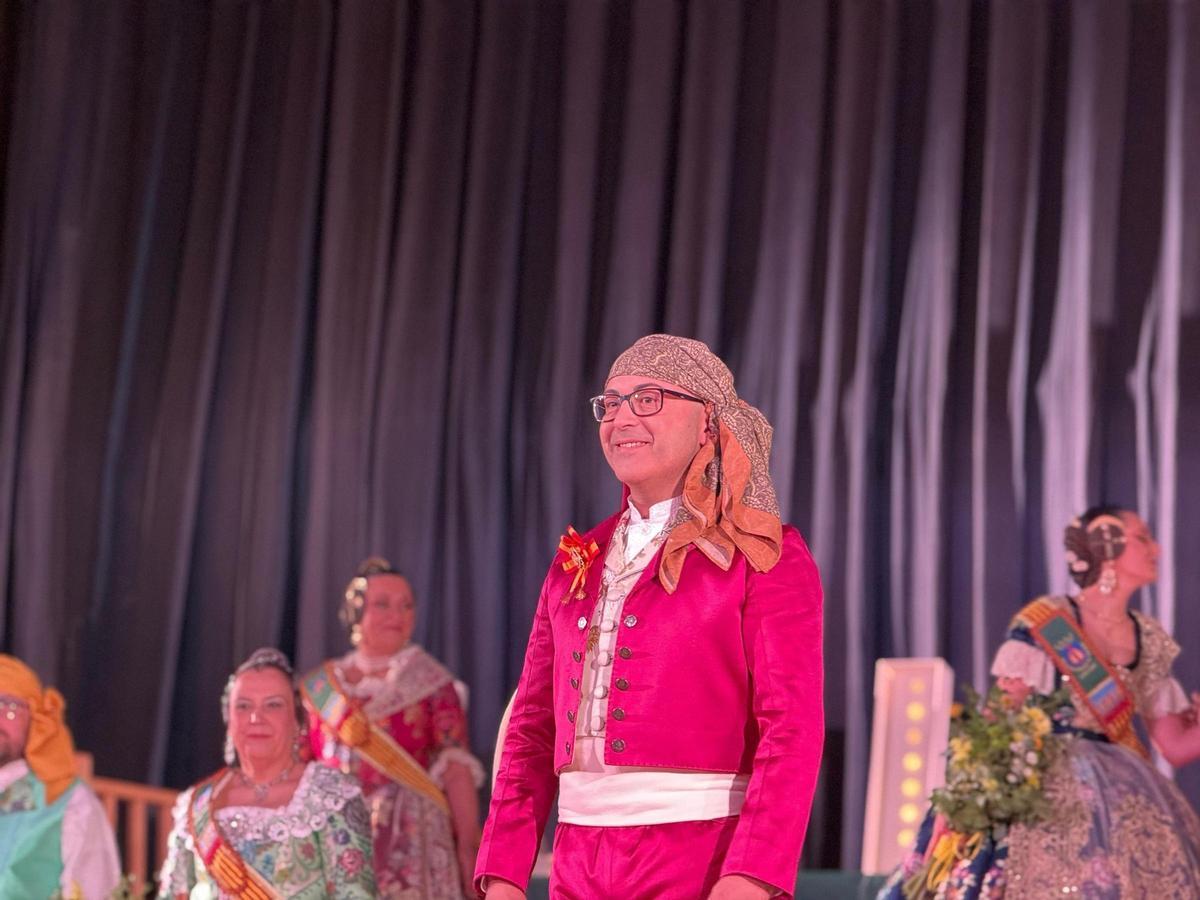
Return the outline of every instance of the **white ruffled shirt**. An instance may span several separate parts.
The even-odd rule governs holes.
[[[82,781],[76,785],[68,799],[62,825],[61,846],[63,865],[60,886],[64,895],[70,896],[70,892],[77,886],[86,900],[105,900],[120,882],[121,870],[114,834],[103,807],[93,791]],[[0,793],[26,776],[30,771],[24,759],[11,762],[0,768]]]

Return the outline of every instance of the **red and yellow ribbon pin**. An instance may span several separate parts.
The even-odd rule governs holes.
[[[593,562],[600,556],[600,550],[596,541],[585,542],[572,526],[568,526],[567,533],[560,538],[558,549],[568,556],[562,563],[563,572],[575,572],[570,588],[562,599],[563,604],[572,599],[581,599],[585,596],[584,587],[588,571]]]

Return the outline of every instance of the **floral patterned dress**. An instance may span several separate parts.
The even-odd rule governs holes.
[[[340,741],[310,709],[310,733],[315,757],[356,777],[363,786],[373,828],[376,877],[379,896],[391,900],[459,900],[463,897],[452,822],[442,809],[425,796],[392,780]],[[411,643],[392,657],[383,676],[365,677],[353,685],[345,680],[348,669],[367,670],[355,651],[334,662],[334,671],[352,703],[358,706],[420,764],[440,788],[448,765],[458,762],[469,769],[477,787],[483,780],[483,768],[468,749],[466,717],[452,674],[420,647]]]
[[[988,840],[976,858],[957,864],[936,895],[951,900],[1043,900],[1050,897],[1079,897],[1088,900],[1128,900],[1133,897],[1160,900],[1197,900],[1200,896],[1200,819],[1172,781],[1134,751],[1108,741],[1095,717],[1072,696],[1070,724],[1060,736],[1066,749],[1047,774],[1045,790],[1054,814],[1036,825],[1018,825],[997,840]],[[1113,667],[1133,698],[1138,715],[1150,719],[1188,709],[1187,695],[1169,672],[1180,648],[1155,619],[1132,610],[1138,651],[1130,665]],[[991,668],[994,676],[1020,678],[1041,694],[1052,694],[1062,677],[1026,628],[1015,624],[1008,632]],[[879,897],[900,900],[902,883],[920,868],[934,828],[929,815],[912,850]],[[1070,598],[1058,597],[1050,601],[1079,620],[1078,610]]]
[[[360,787],[354,780],[315,762],[308,764],[288,805],[280,808],[233,806],[218,808],[214,818],[224,838],[241,858],[288,900],[300,900],[372,898],[376,896],[371,856],[370,822]],[[168,854],[160,874],[159,898],[172,898],[185,894],[192,900],[225,900],[229,896],[218,889],[199,857],[188,823],[195,787],[181,793],[174,811],[175,824],[169,840]]]

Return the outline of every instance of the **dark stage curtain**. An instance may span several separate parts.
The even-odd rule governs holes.
[[[470,684],[475,749],[487,757],[501,708],[515,683],[539,585],[562,530],[592,525],[620,502],[585,407],[613,356],[640,334],[661,329],[705,339],[732,364],[742,393],[776,424],[774,474],[787,515],[809,536],[826,581],[829,748],[806,858],[857,866],[866,773],[872,663],[880,655],[945,655],[963,680],[981,683],[1008,616],[1031,594],[1066,588],[1056,545],[1068,515],[1099,499],[1136,505],[1163,539],[1162,580],[1140,601],[1189,645],[1178,668],[1186,686],[1200,683],[1200,449],[1200,182],[1200,11],[1191,3],[1109,1],[493,0],[226,2],[12,0],[0,4],[0,557],[2,643],[65,690],[77,738],[103,773],[183,786],[220,763],[219,692],[232,665],[259,644],[279,644],[304,668],[346,647],[334,609],[358,559],[381,552],[409,573],[420,601],[419,639]],[[1184,771],[1184,787],[1200,797],[1200,777]]]

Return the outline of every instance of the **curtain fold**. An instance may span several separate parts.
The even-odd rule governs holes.
[[[775,423],[773,473],[785,513],[809,538],[826,586],[827,751],[806,863],[858,865],[876,658],[938,654],[979,687],[1007,619],[1031,595],[1067,587],[1058,546],[1066,520],[1090,502],[1119,502],[1142,510],[1163,542],[1160,583],[1140,600],[1183,640],[1182,682],[1200,681],[1200,612],[1190,597],[1200,579],[1200,454],[1190,436],[1200,428],[1200,201],[1194,165],[1200,130],[1200,24],[1190,4],[1120,0],[901,3],[896,0],[447,0],[101,4],[69,0],[0,5],[0,642],[65,689],[76,734],[103,773],[182,786],[219,764],[221,686],[233,665],[260,644],[280,644],[303,669],[347,646],[335,616],[342,589],[362,557],[382,553],[409,575],[418,597],[418,638],[470,685],[472,744],[485,756],[519,669],[538,590],[560,533],[592,526],[620,502],[586,407],[615,355],[642,333],[666,329],[705,339],[733,365],[741,393]],[[1198,799],[1200,775],[1184,769],[1179,782]]]

